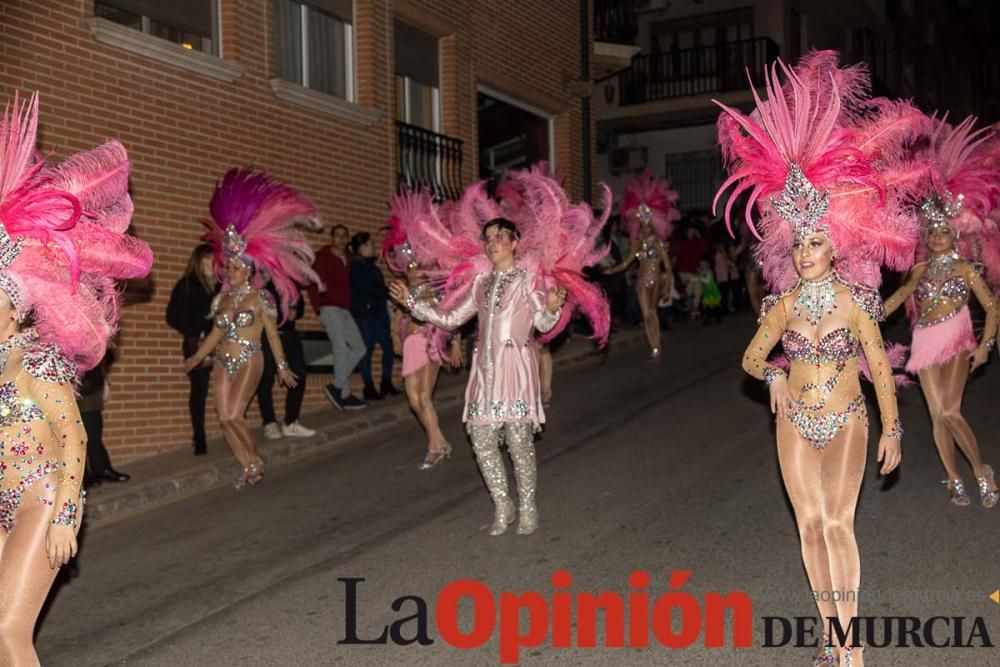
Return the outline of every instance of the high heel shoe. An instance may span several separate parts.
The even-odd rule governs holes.
[[[651,351],[650,355],[648,359],[650,363],[658,363],[661,358],[661,351],[659,347],[654,347]]]
[[[990,465],[984,465],[985,474],[977,479],[982,505],[986,508],[991,508],[996,505],[1000,496],[1000,491],[998,491],[994,478],[994,472]]]
[[[447,442],[443,447],[435,449],[430,449],[425,456],[423,461],[418,468],[418,470],[428,470],[436,466],[446,459],[449,458],[452,452],[452,447]]]
[[[839,662],[840,667],[863,667],[863,646],[855,646],[853,647],[848,646],[840,648],[841,654]]]
[[[263,461],[258,461],[257,463],[251,464],[247,470],[248,472],[247,483],[251,486],[255,486],[261,482],[263,478]]]
[[[813,662],[813,667],[825,667],[839,665],[839,660],[834,651],[833,647],[827,644],[824,638],[824,643],[819,654],[814,657]]]
[[[950,499],[951,503],[957,506],[968,506],[971,502],[968,494],[961,479],[945,480],[941,482],[946,485],[950,495]]]
[[[250,477],[250,468],[243,468],[240,474],[235,480],[233,485],[235,489],[239,490],[243,488],[248,485]]]
[[[513,523],[515,516],[515,507],[513,502],[508,496],[504,496],[496,501],[494,521],[489,530],[490,536],[498,536],[504,534],[511,523]]]

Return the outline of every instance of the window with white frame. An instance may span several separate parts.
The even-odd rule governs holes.
[[[187,49],[218,56],[219,15],[218,0],[172,0],[168,2],[157,0],[95,0],[95,16],[129,27],[147,34],[173,42]]]
[[[277,77],[349,101],[354,101],[352,0],[274,0],[274,42]]]
[[[397,120],[435,132],[440,132],[440,98],[438,38],[397,19],[394,26]]]

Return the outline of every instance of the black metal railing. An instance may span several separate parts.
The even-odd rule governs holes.
[[[756,83],[761,81],[765,67],[779,55],[779,46],[768,37],[751,39],[635,57],[630,68],[619,74],[619,98],[622,106],[652,101],[744,89],[748,88],[747,69]]]
[[[635,44],[638,34],[638,23],[636,13],[638,0],[594,0],[594,28],[596,41],[620,44]]]
[[[437,200],[458,199],[462,192],[462,178],[463,140],[436,133],[421,127],[397,121],[397,185],[417,189],[425,186]]]

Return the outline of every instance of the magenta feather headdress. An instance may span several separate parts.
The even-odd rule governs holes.
[[[831,70],[828,56],[821,59],[808,55],[802,77],[778,60],[765,75],[766,102],[752,89],[757,109],[749,116],[716,101],[723,110],[718,122],[720,144],[730,175],[717,193],[713,207],[727,190],[733,189],[723,215],[731,232],[731,208],[739,194],[748,193],[745,219],[752,232],[762,240],[756,251],[769,286],[778,292],[792,287],[797,279],[790,257],[794,234],[824,233],[840,254],[837,271],[846,280],[875,288],[881,283],[880,265],[902,270],[909,267],[917,239],[915,219],[905,206],[907,194],[921,177],[919,168],[912,172],[893,145],[914,133],[907,123],[915,120],[903,108],[884,103],[870,104],[864,116],[858,110],[868,85],[862,69],[852,69],[846,74]],[[761,213],[760,234],[750,215],[755,205]],[[787,79],[783,87],[779,82],[779,67]]]
[[[637,178],[631,178],[626,182],[621,208],[622,225],[634,242],[643,236],[642,225],[649,224],[657,238],[664,241],[671,235],[673,223],[680,219],[680,213],[677,207],[679,196],[677,192],[669,189],[669,182],[665,179],[655,179],[647,169]]]
[[[22,320],[30,316],[41,342],[55,345],[84,372],[100,363],[117,328],[120,312],[120,298],[115,280],[145,277],[152,267],[153,255],[147,244],[126,233],[133,212],[128,191],[130,164],[123,145],[114,141],[56,164],[48,164],[36,150],[38,98],[36,93],[23,107],[15,95],[13,109],[8,105],[0,122],[0,287],[7,294]]]
[[[211,220],[202,221],[209,231],[201,238],[214,247],[217,267],[220,271],[228,257],[237,257],[256,268],[254,283],[258,289],[271,280],[279,297],[282,319],[286,318],[290,306],[295,304],[300,297],[298,285],[320,284],[319,276],[311,269],[315,254],[299,227],[315,231],[321,227],[316,205],[292,187],[273,181],[267,173],[247,168],[229,170],[217,185],[209,205]]]

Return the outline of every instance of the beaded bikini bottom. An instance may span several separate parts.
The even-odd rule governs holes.
[[[800,401],[794,401],[790,419],[804,439],[808,441],[813,448],[822,449],[830,442],[853,414],[857,414],[863,421],[867,421],[867,412],[863,395],[858,394],[848,405],[845,409],[817,414],[806,406]]]

